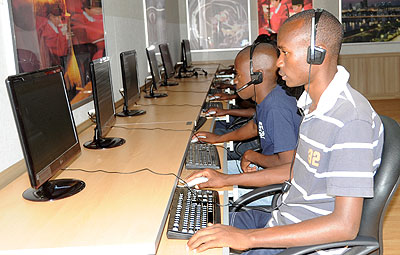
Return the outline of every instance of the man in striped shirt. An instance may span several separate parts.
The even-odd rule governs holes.
[[[309,245],[354,239],[358,233],[362,213],[363,199],[373,196],[373,176],[380,163],[383,141],[383,126],[378,116],[365,98],[348,84],[349,74],[343,67],[337,65],[343,34],[342,25],[333,15],[325,11],[321,12],[316,35],[316,45],[326,50],[326,55],[321,65],[307,65],[307,49],[310,44],[311,21],[315,14],[313,9],[296,14],[289,18],[282,26],[278,34],[278,44],[281,54],[277,62],[281,75],[290,88],[305,84],[305,91],[298,102],[298,106],[303,109],[305,115],[300,127],[299,142],[292,171],[290,164],[257,172],[234,175],[224,175],[214,171],[207,170],[191,176],[188,180],[201,176],[208,177],[208,182],[200,184],[199,188],[218,187],[233,185],[262,186],[283,182],[290,179],[291,187],[281,198],[275,211],[271,214],[255,211],[250,211],[231,214],[231,226],[214,225],[199,231],[188,242],[189,249],[201,251],[215,247],[223,247],[228,246],[238,250],[243,250],[245,254],[276,254],[286,247]],[[322,254],[342,254],[344,249],[318,252]]]

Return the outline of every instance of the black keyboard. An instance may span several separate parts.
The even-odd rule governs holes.
[[[167,237],[170,239],[188,239],[199,230],[206,227],[208,223],[216,224],[221,222],[218,192],[209,190],[203,190],[189,189],[185,187],[176,187],[170,210],[170,213],[167,231]]]
[[[194,132],[196,132],[204,125],[207,120],[207,118],[205,117],[200,116],[196,122],[196,126],[194,128]]]
[[[219,94],[223,93],[222,89],[214,88],[210,88],[208,92],[209,95]]]
[[[211,108],[218,108],[223,109],[223,105],[222,102],[218,102],[210,101],[208,102],[204,102],[203,106],[202,107],[203,112],[204,112]]]
[[[219,157],[218,152],[215,145],[203,143],[190,143],[186,157],[186,169],[203,169],[207,168],[216,169],[220,169],[220,161]]]

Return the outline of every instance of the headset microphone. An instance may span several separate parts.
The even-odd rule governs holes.
[[[239,92],[243,90],[249,86],[253,84],[255,85],[263,82],[263,76],[262,72],[254,72],[253,69],[253,54],[255,50],[255,49],[259,43],[255,43],[251,45],[250,50],[250,75],[251,81],[247,83],[242,87],[236,90],[236,92]]]
[[[249,86],[253,84],[254,84],[253,81],[253,80],[247,83],[242,87],[236,90],[237,93],[243,90]]]

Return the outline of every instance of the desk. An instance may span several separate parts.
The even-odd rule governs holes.
[[[168,214],[169,205],[176,181],[176,177],[155,175],[148,172],[142,172],[130,175],[64,171],[56,178],[76,178],[85,181],[86,187],[83,191],[69,198],[57,201],[40,203],[27,201],[22,198],[22,192],[30,186],[28,177],[25,173],[0,191],[0,254],[73,254],[93,254],[97,253],[126,254],[155,254],[161,239]],[[159,89],[168,91],[169,97],[156,99],[140,99],[139,108],[147,110],[147,114],[135,117],[117,119],[116,126],[108,133],[108,137],[116,136],[125,138],[127,143],[122,146],[105,150],[89,150],[82,147],[82,154],[68,167],[91,170],[102,169],[111,171],[128,172],[144,168],[148,168],[161,173],[171,173],[180,174],[184,153],[190,137],[192,128],[211,82],[212,75],[180,80],[180,86]],[[93,128],[89,128],[79,135],[81,145],[93,137]],[[185,247],[186,241],[179,241],[175,251],[183,249],[182,254],[186,254]],[[190,104],[195,106],[157,106],[153,104],[179,105]],[[149,130],[154,128],[173,129],[178,131]],[[170,246],[163,236],[166,247]],[[216,65],[210,69],[216,70]]]

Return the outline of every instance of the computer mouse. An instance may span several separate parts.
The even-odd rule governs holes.
[[[210,111],[205,114],[206,117],[216,114],[216,111]]]
[[[216,100],[220,98],[220,96],[212,96],[208,99],[211,100]]]
[[[208,181],[208,178],[206,177],[200,177],[196,178],[186,184],[190,187],[192,187],[198,184],[203,183]]]
[[[206,136],[202,135],[198,135],[199,136],[195,136],[193,139],[192,137],[191,143],[195,143],[199,141],[199,138],[206,138]]]

